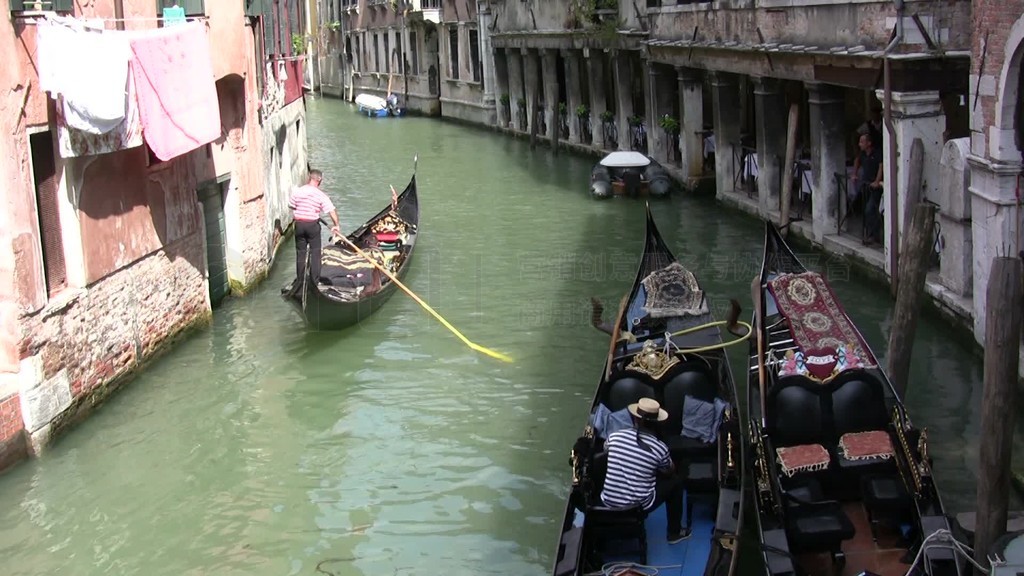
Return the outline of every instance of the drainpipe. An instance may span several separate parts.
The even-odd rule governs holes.
[[[893,0],[897,16],[895,32],[895,36],[884,50],[884,124],[889,137],[890,145],[888,151],[888,163],[891,169],[893,181],[884,183],[887,189],[888,205],[886,209],[890,215],[889,238],[889,260],[891,275],[891,295],[895,297],[899,281],[898,268],[899,249],[898,244],[898,204],[897,200],[898,180],[897,147],[895,127],[892,120],[891,107],[891,80],[890,57],[892,51],[903,41],[903,22],[904,0]]]

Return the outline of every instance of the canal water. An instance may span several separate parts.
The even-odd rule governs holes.
[[[406,283],[470,339],[514,358],[509,364],[473,352],[400,291],[372,319],[349,331],[310,333],[277,292],[294,274],[294,254],[289,241],[264,285],[249,297],[228,299],[215,312],[214,325],[175,347],[44,455],[0,476],[0,554],[6,575],[414,575],[544,574],[549,568],[569,477],[568,451],[583,426],[608,339],[589,326],[589,297],[598,296],[612,310],[632,281],[642,242],[643,203],[629,200],[593,201],[586,195],[593,158],[561,155],[483,130],[422,118],[372,120],[356,115],[350,105],[335,100],[310,100],[308,122],[311,165],[325,171],[324,187],[336,201],[343,230],[351,230],[390,200],[389,184],[401,190],[417,165],[422,210],[420,244]],[[947,326],[926,318],[919,328],[908,405],[917,424],[928,426],[941,489],[952,512],[970,509],[974,497],[981,363]],[[762,224],[719,207],[710,198],[675,197],[652,206],[667,241],[717,302],[736,297],[750,313],[749,283],[760,261]],[[872,346],[883,354],[891,313],[888,292],[824,257],[808,254],[811,265],[826,273]],[[742,376],[745,349],[733,349],[734,370]]]

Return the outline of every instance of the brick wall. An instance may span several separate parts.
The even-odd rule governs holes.
[[[204,280],[204,248],[202,234],[194,233],[97,282],[60,307],[48,306],[38,313],[22,318],[25,337],[21,344],[22,359],[39,358],[39,374],[33,375],[22,369],[22,389],[38,384],[25,379],[38,379],[40,389],[49,386],[70,388],[70,405],[43,401],[36,413],[24,415],[32,427],[28,432],[33,434],[52,421],[56,432],[110,394],[117,387],[110,384],[129,372],[168,343],[168,339],[209,318],[210,310],[207,285]],[[61,390],[39,392],[36,396],[61,396]]]
[[[996,122],[996,110],[999,103],[998,84],[1005,59],[1013,54],[1005,54],[1011,29],[1024,12],[1024,1],[1020,0],[995,1],[991,0],[981,0],[973,3],[972,14],[972,24],[973,28],[971,78],[972,101],[968,103],[973,109],[975,92],[979,93],[978,102],[980,114],[976,110],[972,130],[983,131]],[[978,79],[979,71],[982,78]]]
[[[4,399],[0,400],[0,471],[21,459],[26,455],[26,445],[24,441],[24,429],[19,394],[13,394]]]
[[[243,230],[245,230],[243,252],[245,275],[248,283],[261,279],[268,273],[269,269],[270,250],[272,246],[269,240],[263,232],[267,227],[267,214],[265,196],[241,204],[241,219]]]

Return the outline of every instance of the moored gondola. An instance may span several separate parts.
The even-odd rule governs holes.
[[[553,570],[555,576],[596,574],[614,563],[621,567],[658,566],[658,574],[701,574],[725,576],[735,571],[737,538],[742,525],[743,445],[736,408],[737,394],[724,348],[751,335],[748,327],[729,343],[723,342],[720,327],[728,322],[715,322],[704,294],[693,275],[678,262],[660,236],[648,206],[644,251],[634,284],[622,304],[613,327],[599,326],[600,311],[595,310],[595,325],[613,335],[607,360],[601,373],[588,422],[571,453],[572,483],[561,527]],[[627,407],[645,397],[656,399],[669,416],[660,425],[659,435],[685,477],[684,531],[689,528],[689,537],[670,545],[668,538],[665,505],[651,510],[606,508],[600,498],[607,461],[604,443],[609,434],[632,425]],[[734,302],[734,317],[740,312]]]
[[[299,310],[309,327],[319,330],[331,330],[349,327],[365,319],[382,306],[399,287],[344,240],[338,239],[323,248],[320,282],[307,275],[282,289],[282,296]],[[405,189],[386,207],[349,235],[347,239],[401,281],[409,268],[418,234],[419,206],[416,176],[415,172]]]
[[[816,574],[900,576],[910,573],[911,568],[936,576],[957,574],[962,563],[949,546],[920,545],[931,536],[948,536],[949,525],[932,473],[925,431],[913,426],[900,399],[867,343],[839,303],[825,278],[802,265],[773,225],[767,222],[762,269],[752,286],[756,338],[751,339],[751,361],[748,373],[749,450],[761,559],[770,576]]]

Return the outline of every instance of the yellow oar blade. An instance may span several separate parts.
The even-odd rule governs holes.
[[[390,272],[376,261],[365,253],[345,236],[340,237],[361,256],[371,263],[373,266],[383,273],[402,290],[453,333],[457,337],[472,349],[497,359],[507,362],[512,362],[512,359],[508,356],[484,347],[472,342],[467,338],[424,301],[401,282]]]

